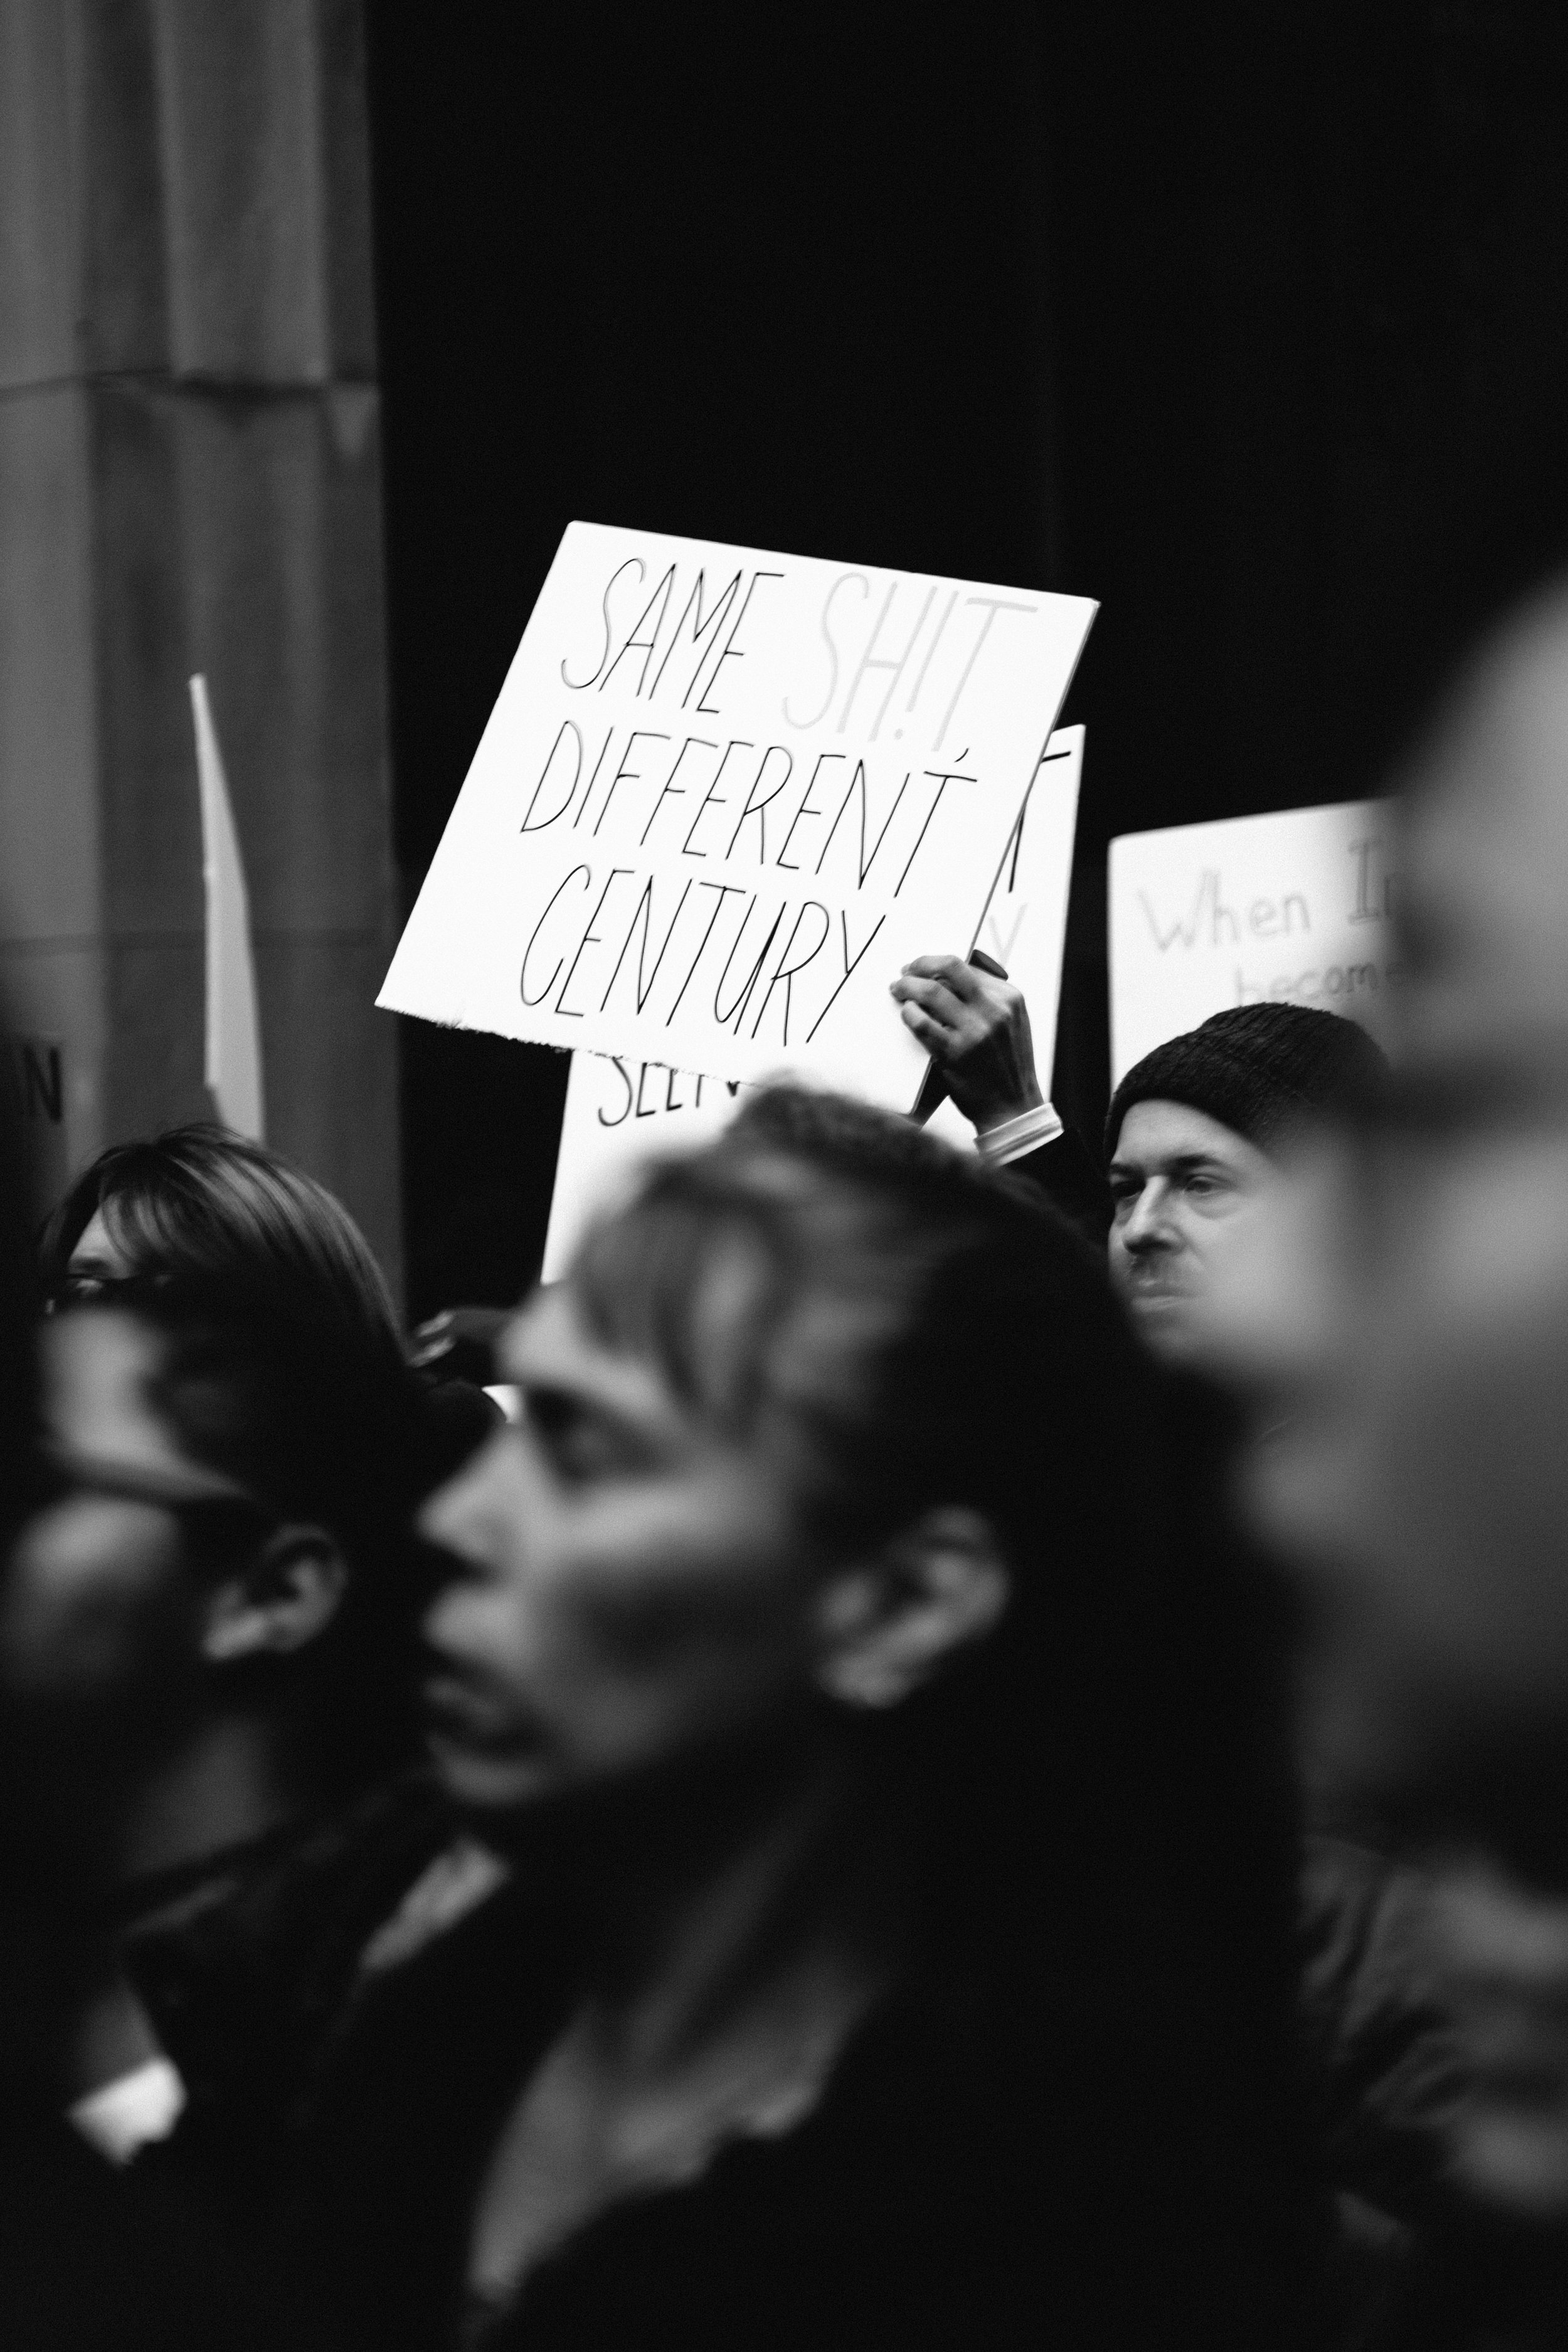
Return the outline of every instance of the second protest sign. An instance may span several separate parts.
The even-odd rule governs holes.
[[[1400,960],[1391,911],[1395,887],[1394,813],[1385,803],[1362,802],[1257,814],[1120,836],[1110,845],[1109,916],[1113,1086],[1145,1053],[1226,1008],[1265,1002],[1289,1003],[1354,1017],[1385,1043]]]

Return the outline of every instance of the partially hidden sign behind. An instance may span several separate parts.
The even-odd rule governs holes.
[[[588,1223],[629,1193],[643,1171],[655,1160],[697,1149],[725,1128],[752,1088],[742,1083],[692,1076],[666,1066],[584,1052],[574,1055],[570,1072],[542,1272],[544,1282],[563,1276]]]
[[[651,1159],[696,1148],[725,1128],[750,1090],[745,1085],[685,1074],[645,1062],[582,1053],[574,1055],[569,1080],[542,1268],[543,1280],[555,1280],[564,1271],[589,1221],[626,1194]],[[1048,1084],[1053,1051],[1077,803],[1083,756],[1084,729],[1059,730],[1048,742],[980,924],[977,943],[1004,963],[1028,1000],[1037,1065]],[[973,1144],[973,1129],[949,1099],[939,1106],[929,1129],[961,1146]],[[882,1019],[889,1034],[903,1027],[884,989]]]
[[[966,950],[1094,614],[1091,602],[575,523],[564,535],[377,1002],[442,1023],[747,1080],[788,1069],[902,1108],[913,1101],[924,1056],[887,1012],[889,981],[915,953]]]
[[[1193,824],[1113,839],[1110,855],[1110,947],[1113,1085],[1152,1047],[1193,1028],[1224,1007],[1259,1002],[1288,1003],[1349,1015],[1384,1041],[1399,966],[1391,915],[1394,890],[1393,812],[1387,803],[1363,802]]]
[[[1051,1085],[1077,813],[1084,754],[1085,729],[1078,727],[1058,730],[1050,740],[1016,823],[974,942],[1001,965],[1026,997],[1037,1075],[1044,1089]],[[949,1097],[943,1098],[928,1123],[929,1130],[956,1144],[973,1143],[973,1130]]]

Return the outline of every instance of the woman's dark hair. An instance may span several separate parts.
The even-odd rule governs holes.
[[[331,1317],[384,1359],[403,1359],[395,1310],[376,1260],[351,1215],[330,1192],[279,1154],[214,1125],[199,1122],[105,1150],[77,1179],[44,1228],[38,1255],[45,1297],[59,1296],[75,1247],[99,1210],[138,1276],[190,1278],[211,1285],[237,1281],[247,1290],[292,1299],[308,1317]]]
[[[848,1101],[782,1087],[762,1092],[705,1150],[657,1170],[630,1205],[590,1232],[569,1279],[586,1322],[607,1345],[653,1362],[695,1412],[743,1438],[774,1414],[805,1436],[804,1509],[826,1537],[889,1538],[930,1507],[967,1505],[988,1517],[1009,1556],[1014,1597],[999,1626],[962,1664],[864,1727],[868,1766],[891,1776],[923,1843],[932,1947],[981,1971],[1012,2020],[1017,2056],[1076,2035],[1093,2077],[1085,2102],[1103,2139],[1083,2162],[1120,2166],[1131,2117],[1175,2232],[1214,2247],[1219,2229],[1267,2301],[1293,2276],[1297,2179],[1289,1934],[1293,1853],[1286,1760],[1247,1591],[1204,1492],[1215,1448],[1132,1338],[1098,1258],[1025,1181],[993,1174],[903,1121]]]
[[[321,1696],[319,1747],[353,1776],[392,1759],[412,1743],[416,1691],[415,1648],[425,1585],[409,1529],[412,1513],[429,1483],[426,1396],[417,1380],[372,1321],[342,1313],[336,1300],[260,1280],[254,1270],[220,1278],[189,1274],[127,1279],[98,1300],[66,1307],[68,1316],[129,1315],[154,1343],[144,1384],[147,1402],[189,1459],[232,1480],[252,1498],[261,1523],[320,1525],[336,1540],[350,1571],[342,1601],[310,1660]]]

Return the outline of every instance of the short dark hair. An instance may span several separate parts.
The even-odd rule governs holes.
[[[410,1529],[411,1513],[428,1482],[425,1396],[416,1377],[372,1331],[321,1304],[258,1280],[184,1276],[130,1280],[98,1301],[66,1307],[70,1318],[123,1314],[152,1337],[157,1350],[147,1380],[147,1402],[192,1460],[234,1482],[252,1497],[264,1522],[319,1525],[335,1539],[350,1571],[344,1598],[313,1662],[342,1706],[329,1743],[348,1757],[375,1760],[404,1747],[411,1736],[415,1649],[423,1586]]]
[[[423,1391],[400,1358],[389,1358],[344,1319],[251,1285],[175,1276],[156,1284],[135,1281],[110,1293],[97,1311],[126,1310],[160,1340],[158,1367],[149,1382],[149,1401],[195,1459],[246,1487],[277,1518],[319,1522],[338,1536],[351,1559],[374,1555],[391,1532],[405,1525],[418,1493],[413,1469]]]

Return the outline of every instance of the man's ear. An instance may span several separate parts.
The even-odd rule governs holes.
[[[983,1515],[966,1508],[944,1507],[930,1511],[873,1557],[852,1565],[826,1583],[817,1598],[815,1630],[817,1648],[816,1680],[829,1696],[856,1706],[887,1707],[901,1701],[993,1630],[1005,1612],[1011,1595],[1011,1575],[994,1529]]]
[[[216,1588],[209,1598],[202,1644],[205,1656],[215,1663],[252,1655],[289,1654],[306,1646],[324,1632],[336,1615],[348,1583],[348,1567],[333,1537],[318,1526],[285,1525],[275,1529],[245,1564]]]

